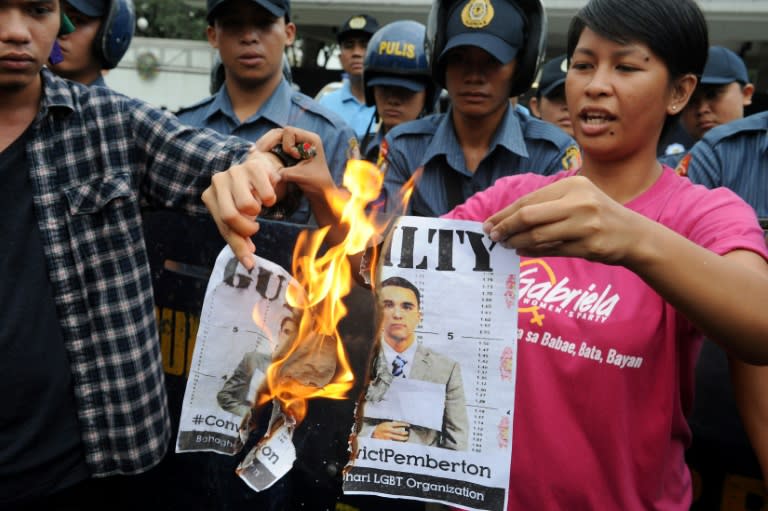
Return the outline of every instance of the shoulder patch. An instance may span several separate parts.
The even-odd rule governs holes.
[[[379,153],[376,165],[383,173],[385,171],[385,167],[388,154],[388,143],[386,137],[382,141],[379,148]]]
[[[751,116],[745,117],[734,121],[719,125],[713,128],[705,133],[703,139],[712,145],[716,145],[720,142],[733,136],[748,132],[752,132],[757,131],[761,132],[766,130],[766,125],[764,120],[758,117],[759,114],[754,114]]]
[[[433,135],[437,129],[437,127],[441,120],[443,114],[433,114],[422,118],[402,123],[392,129],[388,134],[393,140],[401,136],[408,135]]]
[[[351,137],[347,143],[346,156],[348,160],[353,159],[362,159],[358,141],[356,137]]]
[[[572,145],[567,148],[561,161],[561,163],[563,170],[573,170],[578,169],[582,167],[582,162],[581,155],[579,147],[575,145]]]
[[[691,158],[691,153],[689,152],[681,159],[676,168],[675,171],[679,176],[687,177],[688,173],[688,169]]]

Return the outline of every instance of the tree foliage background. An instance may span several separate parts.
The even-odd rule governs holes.
[[[143,37],[171,38],[179,39],[206,40],[205,31],[207,25],[205,7],[192,7],[183,0],[134,0],[137,20],[144,18],[149,23],[145,29],[136,28],[136,35]]]

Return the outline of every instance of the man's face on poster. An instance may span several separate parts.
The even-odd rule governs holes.
[[[290,344],[296,336],[297,330],[297,326],[295,320],[292,318],[285,318],[281,324],[280,331],[278,337],[278,346],[286,346]]]
[[[408,348],[415,341],[414,332],[421,319],[421,314],[415,293],[411,289],[395,286],[384,286],[379,292],[379,305],[381,316],[381,329],[387,343],[396,351],[401,352]]]

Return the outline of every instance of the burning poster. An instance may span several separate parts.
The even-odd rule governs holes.
[[[395,496],[446,503],[472,509],[505,510],[512,444],[516,353],[517,287],[520,262],[513,251],[502,249],[483,236],[480,223],[401,216],[391,230],[378,261],[370,264],[379,311],[378,334],[373,336],[367,387],[358,408],[351,443],[351,459],[342,479],[345,493]],[[254,269],[246,270],[226,247],[220,254],[208,284],[180,422],[176,452],[211,451],[231,455],[240,452],[259,422],[258,416],[271,401],[274,405],[268,432],[245,457],[236,473],[255,490],[266,489],[291,469],[296,456],[292,434],[307,412],[307,399],[348,399],[355,380],[336,325],[348,313],[344,301],[352,285],[349,255],[359,253],[379,240],[385,227],[367,207],[378,197],[383,177],[376,167],[360,161],[349,163],[343,182],[346,192],[327,197],[348,235],[335,245],[325,242],[326,228],[298,235],[290,274],[277,265],[256,256]]]
[[[336,325],[348,313],[344,300],[352,288],[351,268],[348,255],[362,252],[378,231],[374,213],[365,209],[379,194],[383,177],[376,167],[367,162],[351,161],[345,173],[343,191],[329,192],[328,199],[348,233],[344,241],[329,245],[324,239],[330,230],[301,231],[296,240],[290,274],[268,260],[256,256],[253,270],[245,270],[227,246],[219,255],[207,287],[190,374],[186,389],[176,448],[177,452],[208,450],[225,454],[237,454],[258,427],[259,417],[270,402],[275,404],[267,433],[249,453],[237,469],[238,475],[256,491],[267,488],[288,471],[296,457],[291,435],[307,414],[307,400],[315,398],[344,400],[354,384],[354,377]]]
[[[379,261],[376,289],[378,312],[378,338],[373,346],[368,387],[358,408],[352,459],[344,475],[344,492],[350,494],[373,494],[439,502],[477,510],[506,510],[512,440],[517,344],[517,289],[520,261],[514,252],[495,245],[482,232],[480,223],[416,217],[400,217],[396,223]]]
[[[185,394],[176,448],[178,452],[211,451],[226,454],[234,454],[240,451],[252,411],[256,406],[257,391],[265,378],[275,352],[292,342],[298,327],[296,313],[286,300],[286,291],[291,284],[291,275],[281,267],[265,259],[257,258],[255,268],[249,272],[237,260],[229,247],[225,247],[218,256],[207,287],[190,374]]]
[[[303,417],[303,402],[290,400],[302,391],[319,396],[334,385],[338,365],[337,348],[333,338],[314,333],[305,325],[309,320],[296,305],[306,299],[303,290],[287,271],[266,259],[256,257],[254,269],[248,271],[238,261],[228,246],[218,256],[207,287],[188,383],[186,388],[176,447],[177,452],[211,451],[232,456],[241,451],[258,425],[257,417],[275,397],[270,392],[273,388],[286,395],[273,408],[268,432],[246,456],[238,468],[237,474],[256,491],[265,490],[291,469],[297,455],[292,440],[293,430]]]

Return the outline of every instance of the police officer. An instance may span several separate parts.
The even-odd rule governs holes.
[[[365,59],[363,76],[366,104],[376,108],[375,115],[379,122],[375,132],[368,132],[361,142],[361,151],[365,158],[374,162],[378,160],[379,147],[385,134],[397,125],[419,118],[434,111],[437,101],[438,90],[432,78],[424,49],[424,42],[426,29],[423,24],[410,20],[391,22],[378,30],[369,41]]]
[[[294,41],[297,27],[290,20],[290,0],[207,0],[208,38],[210,44],[218,50],[224,70],[224,81],[213,95],[177,113],[181,121],[196,127],[206,127],[254,141],[273,128],[295,126],[318,133],[322,139],[329,168],[335,180],[340,184],[347,158],[359,156],[357,140],[351,128],[337,115],[305,95],[293,89],[283,73],[284,49]],[[288,489],[294,484],[306,488],[306,481],[330,476],[326,465],[307,461],[307,451],[316,449],[318,457],[330,458],[327,452],[334,440],[324,437],[317,441],[317,434],[334,431],[317,427],[316,410],[326,407],[313,405],[302,427],[294,436],[299,458],[295,470],[266,491],[257,493],[246,486],[234,472],[240,458],[186,454],[174,456],[178,471],[185,474],[187,487],[202,488],[214,497],[212,503],[200,504],[205,509],[249,509],[282,510],[290,507],[289,501],[301,498],[324,499],[323,490],[331,492],[336,489],[327,484],[305,495]],[[262,220],[257,244],[259,255],[285,266],[289,265],[295,239],[299,231],[314,223],[306,198],[299,195],[296,207],[272,210],[270,217],[274,221]],[[194,230],[184,228],[186,218],[171,219],[185,238],[194,236],[198,245],[206,248],[215,237],[216,230],[195,226]],[[184,386],[176,384],[186,377],[167,374],[166,382],[172,409],[179,415]],[[155,222],[159,236],[149,236],[148,245],[163,243],[163,222]],[[184,264],[211,267],[212,261],[181,259]],[[168,339],[163,335],[161,345],[176,345],[180,339]],[[162,294],[156,287],[156,299],[165,298]],[[166,259],[180,261],[175,255]],[[318,477],[312,470],[323,472]]]
[[[681,115],[681,123],[692,137],[699,141],[686,153],[660,159],[671,164],[680,159],[677,168],[679,174],[688,176],[693,182],[712,188],[723,186],[731,189],[752,206],[765,225],[768,214],[768,177],[764,174],[768,161],[768,111],[743,118],[743,107],[750,103],[754,87],[749,82],[746,67],[740,57],[726,48],[711,47],[699,87]],[[705,340],[696,367],[696,397],[689,422],[694,439],[687,455],[689,466],[700,475],[702,483],[702,502],[721,502],[741,491],[732,484],[734,474],[756,487],[764,487],[765,465],[761,473],[758,458],[763,464],[766,453],[760,453],[760,444],[750,444],[736,406],[728,359],[724,351],[710,340]],[[762,403],[761,396],[755,396],[755,407]],[[704,506],[695,501],[692,510]]]
[[[509,98],[527,91],[535,76],[546,34],[546,22],[543,8],[539,0],[488,0],[436,0],[430,13],[427,35],[428,56],[434,80],[447,89],[451,100],[451,110],[398,126],[388,133],[380,149],[381,166],[385,170],[384,199],[388,210],[397,208],[400,189],[418,168],[424,170],[408,208],[408,213],[425,216],[437,216],[447,212],[474,193],[487,187],[501,176],[524,172],[551,174],[580,164],[579,149],[573,139],[551,124],[522,114],[510,105]]]
[[[102,71],[115,68],[126,52],[134,35],[135,13],[132,0],[63,0],[62,8],[75,27],[74,32],[60,35],[57,42],[61,50],[61,60],[51,64],[51,69],[60,76],[91,86],[106,86]]]
[[[687,460],[690,467],[699,474],[702,482],[702,502],[695,502],[691,509],[707,509],[705,502],[746,501],[745,488],[765,488],[768,453],[760,442],[751,443],[739,414],[734,398],[734,386],[738,381],[731,378],[728,358],[723,349],[710,340],[705,340],[696,366],[696,388],[694,406],[688,420],[693,434],[693,442],[687,453]],[[693,182],[710,188],[727,187],[736,193],[754,208],[764,229],[768,230],[768,111],[766,111],[720,125],[706,132],[701,140],[694,145],[678,167],[678,172],[689,177]],[[765,409],[765,394],[752,396],[752,406]],[[752,430],[765,430],[765,424],[751,424]],[[753,372],[765,369],[754,367]]]
[[[270,129],[290,125],[313,131],[322,136],[330,169],[335,179],[340,182],[348,158],[358,154],[357,141],[352,131],[339,116],[319,105],[306,95],[293,90],[283,74],[284,48],[294,42],[296,27],[290,20],[290,0],[207,0],[208,33],[209,43],[218,50],[224,68],[225,82],[215,94],[191,106],[178,110],[177,115],[181,121],[196,127],[209,127],[226,134],[234,134],[253,142]],[[306,201],[302,200],[300,206],[285,219],[303,225],[310,221],[310,211]]]
[[[565,82],[568,66],[566,55],[561,55],[546,62],[542,67],[539,83],[534,96],[530,100],[529,104],[531,112],[537,117],[558,126],[569,135],[573,137],[573,131],[565,95]]]
[[[768,166],[768,110],[737,120],[709,130],[700,141],[694,145],[689,154],[690,158],[686,168],[678,166],[678,173],[685,174],[694,182],[712,188],[723,186],[734,191],[753,207],[759,217],[768,219],[768,175],[765,170]]]
[[[379,27],[378,20],[366,14],[359,14],[349,17],[336,33],[337,40],[340,47],[340,59],[344,75],[342,86],[338,89],[323,95],[319,99],[320,104],[335,112],[349,123],[360,140],[371,128],[371,120],[375,108],[366,104],[363,85],[363,62],[368,42]]]
[[[755,86],[750,83],[746,66],[741,58],[731,50],[720,46],[713,46],[709,48],[707,61],[699,83],[691,99],[680,114],[679,121],[684,130],[694,142],[698,141],[712,128],[744,117],[744,107],[751,104]],[[678,147],[669,147],[666,154],[658,160],[674,168],[679,164],[687,165],[688,159],[685,155],[685,151]]]

